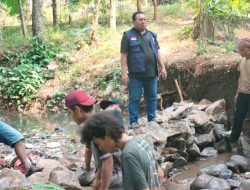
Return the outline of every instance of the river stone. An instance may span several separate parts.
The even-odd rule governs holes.
[[[0,176],[0,189],[3,190],[14,190],[25,189],[29,189],[31,186],[31,184],[27,179],[24,174],[23,174],[18,170],[16,170],[5,168],[1,171]]]
[[[215,177],[208,175],[204,173],[204,174],[201,175],[197,177],[191,185],[190,188],[190,190],[198,190],[207,188],[209,181],[213,178]]]
[[[56,148],[61,146],[62,145],[58,142],[49,142],[46,146],[46,148]]]
[[[196,138],[192,135],[190,136],[186,139],[186,144],[187,148],[191,147],[196,141]]]
[[[242,182],[239,188],[239,190],[249,190],[250,188],[250,179],[245,180],[247,181]]]
[[[145,133],[138,135],[145,139],[152,145],[154,145],[154,147],[158,153],[162,154],[162,152],[166,145],[167,141],[167,140],[169,137],[181,134],[179,131],[174,130],[170,128],[164,129],[166,128],[163,128],[158,124],[155,122],[151,124],[146,126],[142,128],[144,128]]]
[[[233,189],[238,188],[240,186],[241,182],[236,180],[231,179],[227,179],[227,180]]]
[[[172,128],[173,128],[181,132],[182,133],[188,133],[192,134],[193,132],[191,129],[189,124],[184,120],[179,120],[181,121],[174,122],[169,124],[169,127]]]
[[[228,120],[226,112],[226,103],[224,99],[221,100],[219,100],[211,104],[211,105],[204,111],[208,114],[213,116],[216,121],[216,123],[223,124],[226,126],[228,125]]]
[[[233,175],[233,172],[229,169],[224,169],[226,170],[222,170],[219,176],[219,178],[226,179],[231,179]]]
[[[217,158],[218,155],[218,151],[212,147],[208,147],[204,148],[200,154],[201,156],[206,157],[212,157]]]
[[[231,186],[230,183],[223,179],[217,178],[215,177],[211,179],[208,184],[207,188],[209,188],[215,190],[231,190]]]
[[[227,165],[228,169],[229,169],[235,173],[240,173],[239,169],[235,162],[233,161],[229,161],[225,163]]]
[[[57,184],[61,186],[67,190],[81,190],[81,186],[80,185],[77,177],[75,172],[68,170],[65,166],[61,165],[53,169],[50,174],[49,179],[50,182]]]
[[[187,160],[183,157],[181,155],[180,157],[176,159],[173,163],[173,166],[174,168],[183,166],[187,164]]]
[[[200,150],[198,146],[194,143],[193,143],[189,149],[187,151],[190,156],[192,160],[194,160],[200,156]]]
[[[229,140],[225,138],[222,139],[214,144],[214,148],[219,151],[217,152],[220,153],[229,152],[231,149]]]
[[[213,164],[215,165],[211,165],[202,169],[199,171],[198,171],[197,175],[199,176],[205,173],[209,175],[217,177],[220,176],[221,173],[227,169],[227,166],[224,164]]]
[[[181,119],[187,117],[187,116],[190,112],[192,109],[193,103],[187,103],[181,104],[175,103],[174,102],[173,107],[175,107],[177,108],[173,110],[171,114],[171,119],[176,120]]]
[[[186,142],[183,138],[179,137],[173,137],[175,138],[170,138],[168,141],[167,145],[170,147],[176,148],[178,151],[184,151],[186,148]]]
[[[196,143],[198,146],[198,147],[202,149],[203,148],[210,145],[213,145],[213,143],[215,139],[213,133],[210,132],[209,134],[197,134],[193,135],[196,137]]]
[[[204,125],[196,127],[195,130],[197,133],[203,134],[207,134],[213,129],[215,124],[211,122],[209,122]]]
[[[230,158],[229,162],[235,162],[238,167],[240,172],[242,173],[247,171],[249,168],[249,163],[248,159],[247,159],[244,157],[240,155],[234,155]]]
[[[248,158],[250,158],[250,138],[242,135],[241,136],[239,140],[238,147],[238,152],[243,155],[247,157]]]
[[[51,159],[39,159],[36,163],[38,167],[42,167],[44,168],[42,172],[39,172],[35,173],[29,177],[29,181],[33,184],[37,183],[39,181],[41,183],[49,183],[49,177],[52,170],[57,167],[62,165],[59,161]]]
[[[219,139],[224,136],[225,128],[223,124],[214,124],[214,134],[217,140],[218,139]]]
[[[199,127],[204,125],[209,122],[209,116],[206,112],[194,110],[192,110],[190,114],[191,115],[188,115],[187,119],[191,121],[194,125],[194,127]]]

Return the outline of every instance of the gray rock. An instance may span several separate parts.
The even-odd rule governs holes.
[[[233,172],[231,170],[227,169],[223,170],[222,170],[219,176],[219,178],[226,179],[231,179],[233,175]]]
[[[181,119],[187,117],[187,116],[190,112],[192,109],[193,103],[188,103],[180,104],[176,103],[172,106],[176,108],[172,111],[171,116],[171,118],[177,120],[177,119]]]
[[[218,155],[218,151],[212,147],[208,147],[204,148],[200,154],[201,156],[206,157],[212,157],[217,158]]]
[[[198,190],[202,189],[207,188],[209,181],[214,177],[206,174],[201,174],[203,175],[198,176],[191,185],[190,188],[190,190]]]
[[[186,139],[186,144],[187,148],[191,147],[196,141],[196,138],[192,135],[190,136]]]
[[[242,182],[239,188],[239,190],[249,190],[250,188],[250,179],[245,180],[247,181]]]
[[[202,126],[209,122],[209,116],[206,112],[194,110],[192,110],[190,114],[190,115],[187,116],[187,119],[191,121],[194,125],[194,127],[197,127]]]
[[[213,134],[213,133],[210,132],[209,134],[197,134],[193,135],[196,137],[196,143],[198,146],[198,147],[202,149],[203,148],[210,145],[213,145],[214,140],[215,142],[215,138]]]
[[[182,120],[172,123],[169,124],[169,128],[172,128],[177,130],[183,133],[188,133],[193,134],[193,130],[191,130],[191,128],[188,122],[185,121],[187,120]]]
[[[236,180],[231,179],[227,179],[227,180],[233,189],[238,188],[240,186],[241,182]]]
[[[216,123],[223,124],[226,126],[228,125],[228,120],[226,112],[226,103],[224,99],[220,100],[219,100],[211,104],[205,111],[207,114],[211,115],[215,119]]]
[[[241,135],[240,140],[239,138],[238,148],[238,152],[243,155],[247,157],[248,158],[250,158],[250,138],[246,136]]]
[[[50,182],[57,184],[61,186],[67,190],[81,190],[81,186],[80,185],[77,177],[75,173],[75,172],[69,170],[64,166],[59,166],[55,168],[54,168],[50,174],[49,179]]]
[[[209,181],[207,189],[208,188],[215,190],[231,190],[231,185],[226,180],[214,177],[215,178],[213,178]]]
[[[0,189],[3,190],[14,190],[25,189],[29,189],[31,186],[31,184],[27,179],[24,174],[23,174],[18,170],[14,170],[6,168],[5,168],[1,171],[0,176]]]
[[[215,124],[211,122],[206,123],[205,125],[199,126],[195,128],[195,131],[201,134],[207,134],[213,129]]]
[[[214,144],[214,148],[219,151],[218,152],[218,153],[222,153],[227,152],[231,150],[230,143],[227,139],[224,138]]]
[[[221,139],[219,138],[223,137],[225,130],[225,128],[223,124],[214,124],[214,134],[216,138],[217,139]]]
[[[179,167],[183,166],[187,164],[187,160],[183,157],[182,156],[180,157],[173,162],[173,167],[176,168],[174,167]]]
[[[243,173],[241,172],[246,172],[249,168],[249,163],[248,159],[247,159],[244,157],[240,155],[234,155],[230,158],[229,162],[235,162],[238,167],[240,172]]]
[[[176,148],[178,151],[184,151],[186,148],[186,142],[183,138],[179,137],[175,137],[170,139],[169,138],[167,145],[170,147]]]
[[[227,169],[227,166],[224,164],[214,164],[216,165],[211,165],[202,169],[199,171],[198,171],[197,175],[199,176],[205,173],[206,174],[217,177],[220,176],[221,173]]]
[[[198,146],[194,143],[193,143],[189,149],[187,151],[191,158],[191,160],[193,160],[199,157],[200,155],[200,150]]]

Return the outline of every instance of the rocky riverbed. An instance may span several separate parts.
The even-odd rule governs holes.
[[[229,132],[225,130],[229,125],[227,116],[225,100],[219,100],[213,103],[206,100],[203,100],[197,103],[189,102],[175,103],[170,107],[162,111],[157,112],[159,123],[148,123],[144,116],[139,119],[140,128],[134,130],[127,128],[126,131],[128,134],[141,136],[146,139],[154,146],[156,157],[164,172],[173,182],[166,186],[166,189],[182,190],[189,189],[193,190],[204,189],[218,189],[222,190],[237,189],[249,189],[250,167],[248,158],[241,155],[248,155],[248,141],[246,137],[242,136],[238,147],[239,153],[234,150],[228,158],[218,164],[212,164],[197,171],[197,177],[193,177],[186,179],[178,179],[177,175],[182,172],[188,171],[190,162],[207,159],[218,159],[218,154],[231,151],[231,147],[227,139]],[[52,188],[52,185],[58,185],[53,189],[87,189],[92,187],[82,187],[78,180],[79,175],[84,162],[84,146],[80,144],[78,138],[69,135],[66,128],[58,128],[48,131],[43,131],[36,129],[28,131],[23,135],[27,138],[25,142],[27,148],[31,154],[31,159],[39,166],[44,167],[43,172],[34,174],[27,178],[18,171],[10,168],[3,168],[0,172],[0,189],[46,189],[46,184],[50,184],[51,187],[47,186],[47,189]],[[15,157],[14,150],[0,143],[0,150],[1,158],[9,162]]]

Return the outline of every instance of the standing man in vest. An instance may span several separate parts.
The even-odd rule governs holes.
[[[129,97],[129,110],[130,124],[133,129],[139,127],[137,120],[138,120],[139,108],[140,99],[143,92],[146,102],[146,106],[147,112],[148,122],[154,121],[156,120],[157,98],[157,85],[158,71],[157,62],[160,67],[160,77],[166,80],[167,74],[164,64],[161,61],[159,46],[156,34],[146,29],[147,21],[145,14],[142,12],[135,12],[132,16],[133,23],[134,27],[130,30],[124,33],[121,43],[121,59],[122,81],[124,85],[128,85]],[[128,68],[128,74],[126,73]]]

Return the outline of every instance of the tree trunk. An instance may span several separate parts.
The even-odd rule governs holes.
[[[44,39],[43,28],[43,16],[42,12],[43,0],[32,0],[32,28],[33,36],[37,36],[40,40],[42,40]]]
[[[24,17],[23,13],[22,0],[18,0],[19,8],[19,14],[21,22],[21,25],[23,36],[27,36],[27,30]]]
[[[56,27],[57,23],[57,4],[56,0],[52,0],[52,4],[53,18],[53,27]]]
[[[72,23],[72,18],[71,13],[69,13],[68,18],[68,24],[71,25]]]
[[[114,0],[110,0],[111,9],[110,12],[111,10],[110,17],[110,29],[114,31],[116,30],[116,1]]]
[[[153,20],[157,20],[158,16],[157,2],[157,0],[153,0],[154,10],[154,16]]]
[[[97,40],[98,24],[99,14],[100,14],[99,12],[100,0],[95,0],[95,11],[94,16],[92,22],[93,28],[92,26],[91,39],[91,45],[93,48],[97,48]]]
[[[137,11],[141,11],[141,1],[139,0],[137,0]]]
[[[200,38],[203,39],[208,38],[213,40],[214,38],[214,28],[212,19],[210,18],[207,12],[204,0],[201,0],[200,3],[200,23],[201,21],[200,26]]]

